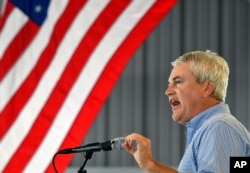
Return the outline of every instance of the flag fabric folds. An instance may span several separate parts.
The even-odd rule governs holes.
[[[52,159],[54,153],[60,149],[80,145],[113,87],[133,54],[153,29],[170,10],[175,5],[177,0],[55,0],[6,0],[3,4],[0,19],[0,138],[0,172],[53,172]],[[70,156],[56,164],[61,173],[68,165],[73,156]]]

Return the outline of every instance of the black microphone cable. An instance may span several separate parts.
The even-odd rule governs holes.
[[[54,155],[52,160],[53,168],[55,172],[56,173],[58,173],[58,171],[56,167],[55,160],[56,156],[60,153],[58,152],[57,151]]]

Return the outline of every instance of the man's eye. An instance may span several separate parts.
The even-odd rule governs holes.
[[[168,82],[168,87],[172,86],[171,85],[175,86],[183,83],[183,80],[173,80],[173,82],[172,83]]]
[[[182,81],[178,81],[180,80],[176,81],[175,80],[175,84],[179,84],[183,82]]]

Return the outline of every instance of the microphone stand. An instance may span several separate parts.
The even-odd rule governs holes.
[[[87,151],[84,153],[83,154],[85,157],[85,159],[83,163],[80,168],[79,167],[78,173],[87,173],[86,169],[85,171],[84,168],[88,160],[92,158],[93,152],[91,151]]]

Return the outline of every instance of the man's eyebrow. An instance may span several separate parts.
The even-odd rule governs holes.
[[[181,79],[181,77],[179,76],[177,76],[172,79],[173,81],[177,79]]]
[[[171,80],[174,81],[182,78],[179,76],[177,76],[172,79]],[[170,80],[169,79],[167,83],[168,84],[170,84]]]

